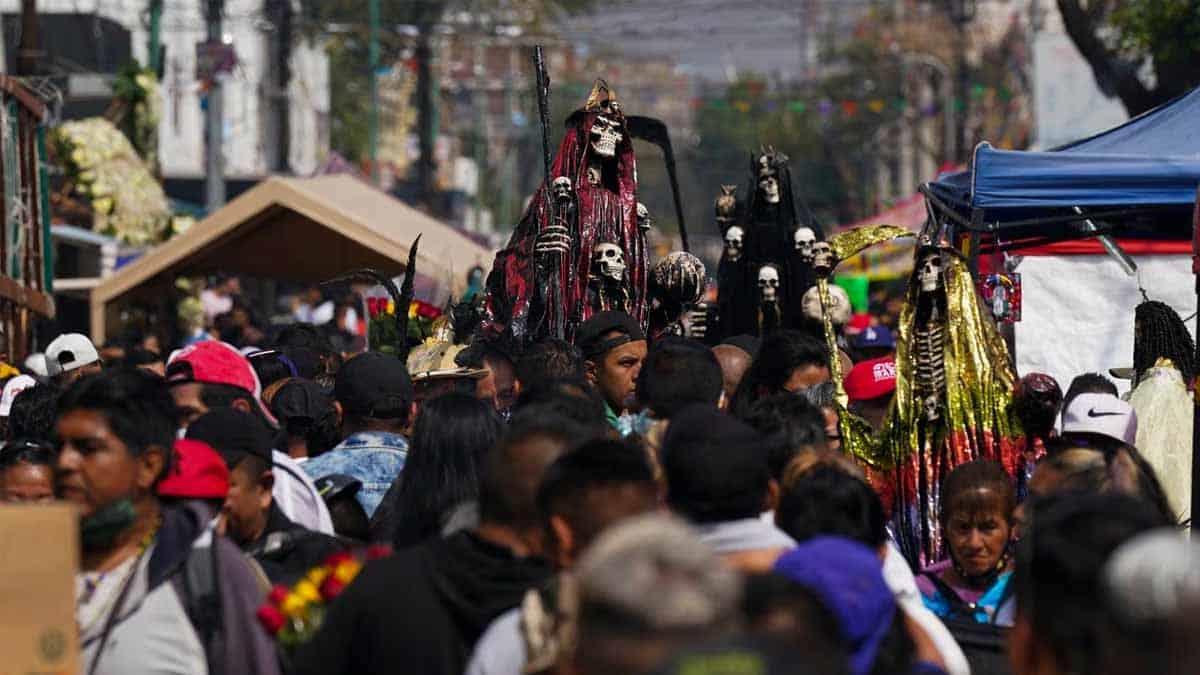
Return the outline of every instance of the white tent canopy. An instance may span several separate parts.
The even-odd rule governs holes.
[[[419,274],[456,294],[463,292],[468,271],[476,265],[489,266],[493,253],[455,229],[346,174],[303,179],[272,177],[253,187],[185,232],[158,246],[101,283],[91,294],[91,334],[96,343],[103,342],[108,328],[116,326],[116,305],[128,297],[161,297],[179,276],[224,272],[270,279],[307,282],[327,280],[356,267],[371,267],[391,276],[403,273],[412,241],[421,234],[417,264]]]

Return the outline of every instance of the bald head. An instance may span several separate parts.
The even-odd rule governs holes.
[[[751,362],[751,356],[744,350],[733,345],[723,344],[712,347],[712,352],[716,356],[722,372],[724,393],[728,401],[732,398],[743,376]]]

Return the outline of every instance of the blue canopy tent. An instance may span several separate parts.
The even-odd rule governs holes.
[[[1109,237],[1159,241],[1200,240],[1200,207],[1197,203],[1200,180],[1200,87],[1106,132],[1045,152],[1000,151],[985,143],[976,147],[970,169],[921,186],[934,216],[929,227],[947,226],[952,242],[964,233],[970,233],[972,259],[983,253],[1028,248],[1067,240],[1101,236],[1106,249],[1132,269],[1132,262]],[[1191,515],[1200,514],[1200,407],[1196,407],[1193,429]],[[1192,272],[1200,272],[1200,257],[1193,258]],[[1195,287],[1200,300],[1200,276]]]
[[[991,235],[997,247],[1007,249],[1097,235],[1097,231],[1084,223],[1080,211],[1097,224],[1099,232],[1144,239],[1184,239],[1190,237],[1190,217],[1200,179],[1200,88],[1102,133],[1046,152],[1004,151],[982,142],[975,150],[970,170],[950,175],[921,187],[935,210],[951,222],[951,229]]]

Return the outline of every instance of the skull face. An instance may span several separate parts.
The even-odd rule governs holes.
[[[821,241],[817,241],[812,244],[812,264],[814,271],[823,274],[827,274],[832,271],[836,261],[831,246],[828,242]]]
[[[732,226],[725,232],[725,253],[728,259],[733,262],[740,260],[744,243],[744,230],[739,226]]]
[[[600,243],[595,248],[593,254],[593,274],[606,279],[619,282],[623,281],[626,268],[623,250],[615,244],[609,243]]]
[[[928,421],[937,421],[940,417],[940,402],[937,396],[931,395],[925,398],[922,402],[922,406],[925,417]]]
[[[601,115],[596,117],[590,129],[590,135],[591,149],[599,156],[603,158],[611,158],[615,156],[617,144],[624,138],[618,122],[606,116]]]
[[[765,176],[759,179],[759,189],[765,202],[772,204],[776,204],[780,202],[780,186],[777,176]]]
[[[774,303],[778,301],[778,297],[780,284],[779,270],[771,265],[765,265],[759,269],[757,282],[760,293],[760,298],[763,303]]]
[[[555,200],[560,202],[565,201],[569,201],[571,198],[572,185],[571,180],[567,177],[563,176],[555,179],[552,184],[552,193]]]
[[[852,309],[848,294],[843,288],[832,284],[828,286],[829,302],[826,308],[829,313],[831,322],[835,327],[840,328],[848,323]],[[818,286],[813,286],[806,291],[802,299],[802,311],[805,317],[816,320],[822,320],[822,310]]]
[[[651,229],[653,222],[651,218],[647,207],[643,203],[639,202],[636,205],[636,215],[638,227],[642,232],[646,232]]]
[[[937,252],[933,252],[924,256],[920,262],[917,277],[923,292],[933,292],[941,289],[942,285],[942,261],[941,254]]]
[[[794,234],[794,249],[804,263],[811,264],[813,259],[813,247],[816,242],[815,232],[811,228],[805,227],[799,227]]]

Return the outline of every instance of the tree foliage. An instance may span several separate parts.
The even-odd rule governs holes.
[[[1067,32],[1091,66],[1100,89],[1118,96],[1130,114],[1135,115],[1161,104],[1200,84],[1200,11],[1200,0],[1057,0]]]

